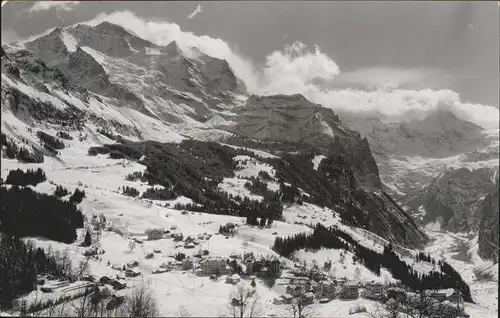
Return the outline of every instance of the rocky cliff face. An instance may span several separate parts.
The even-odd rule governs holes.
[[[411,214],[415,215],[419,215],[419,219],[423,224],[440,222],[441,228],[451,231],[478,231],[481,218],[477,213],[480,203],[484,198],[495,190],[496,186],[494,180],[494,176],[496,172],[488,168],[484,168],[476,170],[463,169],[449,170],[444,173],[427,186],[406,197],[404,204],[408,207],[407,211]]]
[[[496,190],[488,194],[480,204],[476,216],[480,219],[479,226],[479,236],[478,240],[479,250],[478,252],[481,257],[487,259],[495,259],[498,263],[499,241],[499,199],[498,180],[497,178]]]
[[[494,177],[498,172],[498,131],[487,131],[446,109],[440,109],[424,114],[412,114],[413,119],[389,119],[379,114],[358,114],[343,112],[338,115],[348,127],[360,131],[361,135],[367,138],[379,168],[384,189],[390,193],[421,226],[430,226],[435,229],[480,233],[482,222],[489,224],[498,218],[498,211],[484,198],[489,198],[496,187]],[[481,237],[499,236],[491,225]],[[480,250],[486,249],[488,244],[484,240],[479,243]]]
[[[443,158],[472,151],[486,146],[490,144],[483,134],[483,128],[468,121],[458,117],[449,110],[439,109],[431,112],[422,118],[399,122],[388,122],[372,116],[365,116],[344,112],[340,115],[346,125],[367,137],[374,152],[383,157],[392,155],[407,156],[418,156],[430,158]]]
[[[321,150],[326,154],[341,154],[354,168],[354,174],[357,180],[366,186],[380,191],[382,188],[377,165],[372,155],[368,141],[361,138],[359,133],[349,129],[341,122],[339,118],[332,110],[310,102],[303,96],[298,94],[289,96],[282,95],[268,96],[251,96],[244,105],[234,110],[236,115],[230,119],[237,123],[232,127],[227,127],[227,129],[244,136],[267,140],[281,140],[304,143]]]

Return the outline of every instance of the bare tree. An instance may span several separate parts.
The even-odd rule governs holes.
[[[361,270],[359,266],[358,265],[355,269],[354,274],[354,280],[359,281],[360,279],[361,274]]]
[[[414,318],[425,318],[432,315],[445,316],[449,315],[451,313],[446,311],[450,309],[450,307],[446,308],[436,298],[436,290],[425,290],[421,289],[416,293],[408,294],[404,297],[391,298],[381,303],[378,303],[374,310],[368,312],[371,318],[395,318],[400,317],[403,312],[405,317]]]
[[[157,305],[151,289],[146,285],[142,285],[138,288],[134,289],[134,290],[131,296],[127,297],[126,301],[124,305],[126,315],[130,317],[153,317],[157,315]]]
[[[58,255],[59,262],[63,271],[62,275],[63,274],[66,277],[71,277],[72,271],[72,262],[69,256],[68,251],[70,249],[66,249],[65,251],[59,254]]]
[[[130,239],[128,245],[128,249],[129,247],[128,253],[131,253],[135,247],[136,246],[136,242],[132,239]]]
[[[408,307],[407,311],[408,315],[414,318],[424,318],[429,316],[430,314],[435,315],[444,314],[445,308],[441,304],[436,298],[437,290],[430,290],[420,289],[416,294],[410,295],[407,301]]]
[[[90,256],[89,256],[84,260],[79,262],[78,266],[75,268],[74,273],[74,277],[78,278],[77,279],[89,274],[89,264]]]
[[[185,306],[180,306],[179,309],[179,316],[182,317],[190,317],[191,315],[191,313],[187,310]]]
[[[403,309],[404,305],[403,302],[393,299],[389,299],[383,302],[377,302],[373,309],[366,312],[372,318],[396,318],[400,317],[400,314],[406,310]]]
[[[91,287],[86,287],[86,289],[84,295],[75,301],[72,305],[73,309],[75,313],[78,317],[89,317],[93,316],[92,309],[92,302],[91,300],[92,296]]]
[[[246,287],[241,284],[236,287],[236,288],[230,295],[230,301],[229,310],[232,317],[237,318],[249,317],[249,318],[258,316],[260,314],[260,310],[258,302],[259,298],[257,293],[255,289],[248,287]]]
[[[310,317],[315,314],[315,309],[312,303],[307,301],[305,295],[305,290],[304,286],[300,286],[302,287],[299,291],[294,294],[294,298],[287,304],[286,308],[294,318],[299,318]]]

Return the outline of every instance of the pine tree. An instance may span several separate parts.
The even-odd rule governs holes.
[[[92,240],[91,235],[89,230],[86,231],[88,232],[86,232],[83,244],[83,246],[87,246],[87,247],[91,245],[92,244]]]
[[[255,278],[254,280],[253,278],[251,284],[252,288],[255,288],[256,286]]]

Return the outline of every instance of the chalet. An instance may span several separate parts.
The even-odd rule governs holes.
[[[239,259],[240,257],[240,255],[236,253],[232,253],[230,256],[231,259]]]
[[[324,297],[330,298],[330,299],[335,297],[335,291],[336,293],[335,285],[333,281],[324,281],[319,284],[319,294]]]
[[[181,265],[183,270],[188,270],[193,269],[193,263],[192,259],[188,258],[182,261],[182,265]]]
[[[376,299],[380,298],[383,295],[384,289],[382,284],[367,284],[364,288],[364,297],[370,299]]]
[[[172,235],[173,237],[174,242],[179,242],[183,240],[183,235],[181,233],[177,233]]]
[[[110,283],[114,290],[119,290],[124,289],[127,285],[126,281],[119,279],[115,280],[112,280]]]
[[[143,241],[141,239],[133,238],[134,239],[132,240],[138,244],[143,244]]]
[[[243,262],[245,266],[245,273],[248,275],[250,275],[254,273],[254,261],[251,259],[245,259],[245,261]]]
[[[111,300],[107,303],[106,308],[108,310],[112,310],[118,307],[124,302],[125,298],[125,293],[122,291],[117,291],[111,296]]]
[[[83,255],[87,257],[98,255],[98,251],[97,247],[92,247],[94,248],[90,248],[86,250],[85,250]]]
[[[112,280],[112,279],[106,276],[102,276],[99,280],[99,284],[100,283],[104,285],[105,284],[109,284]]]
[[[129,277],[136,277],[140,275],[141,275],[140,271],[135,268],[130,268],[132,269],[127,269],[125,273],[126,276]]]
[[[387,289],[387,296],[390,298],[397,300],[402,300],[406,298],[406,294],[404,289],[395,287],[392,287]]]
[[[94,276],[90,275],[86,275],[82,277],[79,279],[83,281],[94,282],[95,280]],[[38,285],[42,285],[44,284],[40,284]]]
[[[190,243],[186,243],[184,246],[184,248],[190,249],[195,248],[195,244],[191,242]]]
[[[254,257],[254,256],[253,252],[247,252],[243,254],[243,259],[245,260],[249,259],[253,259]]]
[[[239,275],[238,274],[234,274],[231,276],[231,280],[233,284],[235,284],[239,283],[241,279]]]
[[[52,293],[54,289],[52,288],[54,287],[43,286],[39,289],[43,292],[46,293]]]
[[[138,266],[139,264],[139,262],[137,261],[132,261],[134,262],[130,262],[125,265],[129,268],[133,268]]]
[[[304,289],[306,289],[304,285],[297,285],[293,287],[291,286],[287,286],[286,290],[287,292],[288,293],[294,296],[298,296],[304,294],[305,294],[306,290]]]
[[[314,299],[314,294],[312,292],[308,292],[304,294],[303,293],[302,297],[304,304],[309,304],[313,303]]]
[[[197,235],[198,239],[203,240],[204,239],[204,235],[203,234],[199,234]]]
[[[156,274],[164,273],[169,271],[169,269],[165,267],[160,267],[156,269],[151,273]]]
[[[157,228],[153,229],[147,229],[145,232],[146,235],[148,240],[157,240],[163,238],[163,229]]]
[[[177,225],[171,225],[170,228],[170,230],[176,230],[177,229]]]
[[[273,259],[270,263],[268,269],[269,267],[269,272],[272,277],[280,277],[282,272],[282,267],[280,261],[276,259]]]
[[[365,286],[365,290],[368,291],[373,294],[382,294],[384,289],[383,285],[379,283],[374,283],[376,284],[371,283],[366,285]]]
[[[293,296],[289,294],[286,294],[281,296],[283,303],[288,304],[292,302],[293,298]]]
[[[105,297],[109,297],[111,294],[111,293],[110,289],[106,286],[98,286],[97,289],[98,287],[98,292],[101,296],[105,298]]]
[[[452,302],[456,302],[463,303],[463,297],[460,291],[458,290],[454,290],[452,294],[451,292],[451,295],[447,296],[447,300]]]
[[[284,303],[283,298],[273,298],[272,303],[275,305],[282,305]]]
[[[161,253],[161,250],[159,249],[153,249],[153,252],[156,253]]]
[[[344,284],[343,288],[342,286],[341,296],[346,299],[357,299],[359,296],[359,291],[358,286],[357,284],[349,283],[348,284]]]
[[[430,291],[429,293],[431,297],[441,302],[442,302],[449,299],[449,298],[453,298],[454,292],[456,296],[456,294],[455,291],[451,288],[447,289],[443,289],[434,291]]]

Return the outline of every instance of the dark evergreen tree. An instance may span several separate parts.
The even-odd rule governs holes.
[[[9,235],[14,235],[19,237],[32,236],[42,236],[54,240],[67,243],[73,242],[76,238],[76,229],[83,227],[83,214],[73,204],[61,200],[54,196],[36,192],[26,187],[22,188],[15,186],[8,188],[2,186],[0,189],[0,231]]]
[[[38,170],[33,170],[29,169],[25,172],[20,169],[14,170],[10,170],[5,182],[7,184],[22,186],[32,185],[35,186],[39,183],[44,182],[47,180],[46,176],[44,172],[41,168],[36,169]]]
[[[87,246],[91,246],[92,242],[92,239],[91,234],[89,230],[87,230],[84,238],[83,245],[84,246],[89,247]]]
[[[69,194],[69,191],[67,189],[60,185],[57,185],[53,195],[59,198],[63,197]]]
[[[79,190],[78,188],[76,189],[75,189],[74,193],[70,196],[69,201],[75,204],[81,203],[83,199],[85,196],[85,191],[83,190]]]

